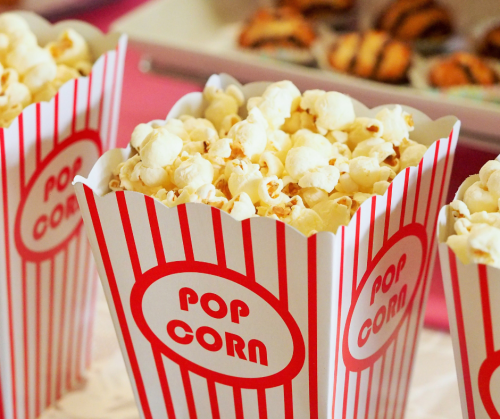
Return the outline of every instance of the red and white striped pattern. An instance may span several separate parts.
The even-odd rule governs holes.
[[[500,418],[500,390],[499,386],[500,362],[500,307],[498,303],[500,299],[500,270],[490,266],[474,264],[463,265],[446,243],[439,243],[439,250],[445,291],[459,385],[463,418],[472,419]],[[446,218],[447,206],[440,215],[440,221]]]
[[[348,227],[342,227],[337,234],[323,233],[307,238],[280,222],[263,218],[253,218],[240,223],[218,210],[199,204],[188,204],[169,209],[148,197],[133,192],[119,192],[100,197],[84,184],[76,184],[79,203],[142,417],[146,419],[176,418],[257,419],[402,418],[419,330],[422,323],[431,269],[434,261],[436,219],[446,195],[458,133],[458,124],[448,138],[435,142],[418,167],[408,169],[396,178],[386,195],[374,197],[364,204]],[[135,320],[130,296],[134,288],[161,267],[179,266],[180,262],[185,265],[203,263],[244,275],[244,281],[255,282],[274,295],[278,304],[293,316],[305,344],[305,360],[298,374],[278,386],[250,388],[216,382],[209,373],[205,376],[193,372],[182,362],[176,363],[152,341],[147,340]],[[359,291],[358,286],[371,261],[401,228],[414,223],[424,226],[427,236],[427,252],[423,257],[423,278],[414,302],[395,339],[372,365],[360,372],[349,371],[343,358],[344,327],[352,301]],[[159,318],[166,317],[168,306],[157,307]]]
[[[21,203],[26,199],[38,174],[51,169],[47,165],[54,157],[68,149],[67,145],[77,136],[87,139],[87,134],[98,142],[96,148],[104,151],[115,146],[126,43],[126,37],[122,37],[115,50],[110,51],[98,59],[90,76],[73,80],[64,85],[51,102],[38,103],[25,109],[9,128],[0,130],[0,350],[0,418],[25,419],[37,417],[43,409],[60,397],[81,379],[90,359],[92,325],[96,287],[93,259],[81,224],[59,250],[48,257],[26,257],[16,244],[15,222]],[[30,208],[22,217],[38,217],[37,208]],[[59,243],[44,243],[41,239],[43,245],[49,249]]]

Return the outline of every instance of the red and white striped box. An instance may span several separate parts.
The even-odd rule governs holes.
[[[490,266],[472,263],[465,266],[446,243],[447,238],[454,233],[454,220],[449,206],[444,206],[439,214],[438,227],[439,252],[451,334],[453,341],[454,354],[460,393],[463,419],[477,419],[500,418],[500,304],[500,270]],[[478,174],[470,177],[462,184],[457,193],[456,199],[462,199],[466,189],[479,179]]]
[[[435,253],[436,219],[446,195],[459,128],[456,118],[448,117],[434,122],[417,110],[406,108],[415,116],[415,139],[431,146],[418,167],[409,168],[397,176],[385,196],[374,196],[360,207],[349,226],[340,228],[337,234],[322,232],[307,238],[286,224],[267,218],[253,218],[238,222],[226,213],[202,204],[188,204],[169,209],[153,199],[135,192],[107,193],[111,171],[129,155],[129,150],[110,150],[98,162],[87,179],[79,177],[74,181],[83,217],[142,418],[285,419],[368,418],[402,418]],[[201,116],[204,104],[201,93],[191,93],[175,105],[167,119],[186,113]],[[267,83],[244,85],[245,98],[261,94]],[[235,80],[223,75],[210,78],[209,84],[224,88]],[[368,116],[378,112],[355,102],[356,115]]]
[[[30,105],[8,128],[0,129],[0,419],[28,419],[37,417],[44,408],[52,403],[77,383],[88,366],[97,279],[93,260],[71,182],[75,174],[87,174],[102,153],[115,146],[124,62],[127,40],[118,34],[103,35],[98,29],[82,22],[66,21],[54,25],[31,13],[21,12],[43,46],[66,28],[71,26],[86,38],[96,61],[89,76],[68,81],[51,101]]]

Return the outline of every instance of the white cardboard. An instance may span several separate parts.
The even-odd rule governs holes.
[[[53,25],[32,13],[18,12],[25,17],[42,45],[53,39],[66,27],[74,27],[88,40],[93,56],[97,59],[89,76],[68,81],[51,101],[29,105],[8,128],[0,129],[0,419],[29,419],[37,417],[44,408],[51,404],[80,381],[89,363],[96,285],[93,260],[82,227],[82,223],[71,182],[74,173],[87,174],[102,152],[115,146],[127,38],[118,34],[105,35],[84,22],[66,21]]]
[[[463,419],[477,419],[500,418],[500,308],[498,304],[500,297],[500,269],[485,265],[472,263],[464,266],[446,243],[447,238],[454,233],[454,222],[449,205],[440,210],[438,226],[439,251],[447,306],[454,351],[461,402]],[[462,199],[467,187],[480,179],[477,174],[465,180],[456,194],[456,199]]]
[[[239,223],[226,213],[201,204],[186,204],[170,209],[136,192],[109,193],[102,187],[119,159],[127,157],[127,150],[110,150],[98,162],[87,179],[75,178],[75,187],[84,220],[142,418],[277,418],[387,417],[402,418],[435,252],[435,233],[437,213],[445,199],[459,128],[456,118],[448,117],[434,122],[417,110],[410,109],[416,120],[415,138],[431,146],[418,167],[409,168],[396,177],[386,195],[373,197],[363,204],[347,227],[341,227],[336,235],[325,231],[308,238],[286,224],[267,218],[253,218]],[[188,111],[199,116],[205,106],[201,93],[193,93],[179,100],[166,119]],[[223,87],[236,81],[226,75],[212,76],[207,83]],[[264,91],[265,83],[242,86],[247,96]],[[357,116],[375,113],[356,101]]]

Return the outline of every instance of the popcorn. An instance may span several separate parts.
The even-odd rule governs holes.
[[[207,103],[203,119],[184,114],[166,122],[160,121],[137,125],[132,134],[130,143],[137,153],[119,167],[109,185],[111,190],[131,190],[144,191],[169,207],[189,202],[206,203],[227,212],[239,221],[254,216],[270,217],[287,223],[306,235],[325,230],[335,233],[340,225],[347,225],[360,206],[374,194],[385,194],[400,169],[419,162],[426,148],[410,139],[409,134],[413,128],[411,116],[398,107],[383,110],[374,118],[356,118],[351,98],[340,93],[309,89],[303,96],[291,82],[285,81],[269,85],[262,95],[247,100],[248,116],[243,119],[239,112],[245,100],[239,87],[229,86],[225,91],[209,86],[204,89],[203,96]],[[482,224],[500,225],[500,219],[482,216]],[[496,175],[490,174],[491,186],[496,194]],[[468,234],[468,226],[464,220],[460,231]]]
[[[14,13],[2,13],[0,17],[0,60],[3,65],[0,69],[1,81],[0,106],[0,127],[7,127],[22,111],[27,106],[32,103],[51,100],[65,82],[78,77],[82,74],[86,75],[90,73],[92,66],[90,53],[87,43],[84,38],[71,28],[62,32],[56,42],[49,43],[45,48],[39,45],[35,34],[31,31],[27,22],[20,16]]]
[[[455,220],[454,226],[455,234],[448,237],[447,243],[461,261],[465,264],[472,263],[485,264],[500,268],[500,213],[499,209],[500,187],[500,163],[496,161],[488,161],[481,169],[479,173],[479,180],[470,185],[464,193],[463,200],[454,200],[450,205],[451,214]]]

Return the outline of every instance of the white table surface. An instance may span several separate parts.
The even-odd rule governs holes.
[[[53,407],[44,412],[40,419],[138,419],[139,415],[128,379],[104,295],[101,290],[97,307],[97,311],[93,364],[86,381],[79,389],[68,394]],[[405,419],[461,419],[461,410],[450,335],[425,329],[423,332],[418,349],[414,375],[410,391]]]

